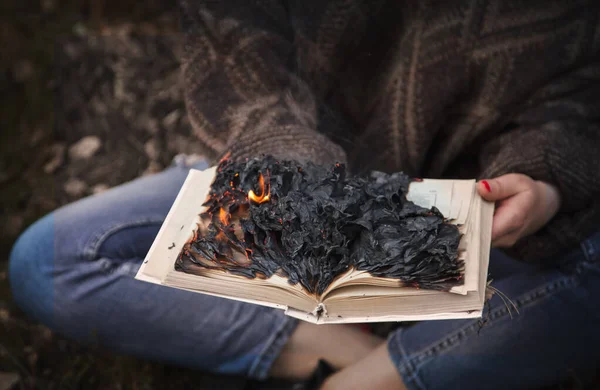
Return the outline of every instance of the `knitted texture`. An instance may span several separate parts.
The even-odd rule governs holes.
[[[321,163],[346,162],[355,174],[375,169],[388,172],[401,171],[413,176],[448,178],[489,178],[516,171],[558,186],[564,201],[557,216],[539,232],[518,242],[512,253],[528,261],[545,258],[572,247],[600,227],[600,1],[524,0],[462,0],[447,1],[419,0],[299,0],[295,1],[253,0],[203,1],[181,0],[182,24],[186,39],[182,64],[186,103],[193,128],[213,160],[228,152],[236,159],[268,154],[283,158]]]

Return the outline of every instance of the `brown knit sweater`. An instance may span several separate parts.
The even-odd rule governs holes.
[[[289,0],[181,0],[186,42],[182,64],[186,103],[193,128],[213,159],[229,151],[235,158],[267,154],[322,163],[345,160],[356,174],[370,170],[403,171],[413,176],[488,178],[515,171],[557,185],[564,199],[559,214],[539,232],[518,242],[513,253],[528,261],[548,257],[575,245],[600,226],[600,1],[533,0],[529,1],[501,0]]]

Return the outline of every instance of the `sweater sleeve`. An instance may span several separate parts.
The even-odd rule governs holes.
[[[522,238],[513,249],[513,253],[523,258],[535,259],[549,256],[576,244],[600,228],[600,103],[600,63],[595,63],[570,72],[538,91],[530,100],[527,107],[515,119],[508,130],[489,141],[481,151],[480,162],[483,169],[481,177],[494,177],[511,172],[526,174],[534,179],[554,184],[560,191],[562,202],[557,216],[533,236]]]
[[[319,108],[309,87],[297,75],[294,68],[296,62],[293,45],[294,34],[289,22],[286,7],[276,0],[238,0],[220,1],[180,0],[180,7],[185,38],[182,60],[182,73],[186,106],[193,131],[206,147],[205,154],[214,159],[229,152],[236,159],[268,154],[278,157],[321,163],[346,162],[345,151],[321,132],[317,131],[317,115]]]

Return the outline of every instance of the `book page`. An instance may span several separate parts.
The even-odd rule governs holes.
[[[444,292],[433,291],[426,295],[413,295],[409,294],[403,295],[394,294],[391,290],[389,294],[371,295],[357,295],[353,293],[347,296],[330,297],[325,304],[322,317],[342,320],[356,317],[369,318],[368,322],[375,321],[381,321],[381,317],[390,317],[407,315],[418,316],[428,315],[433,316],[438,313],[480,311],[482,307],[478,292],[470,292],[465,295],[451,294]]]
[[[161,283],[169,271],[173,269],[175,261],[185,243],[192,235],[198,221],[197,216],[208,193],[215,174],[215,167],[202,171],[192,169],[189,173],[155,239],[139,270],[136,275],[136,279],[150,282]]]
[[[480,225],[480,210],[482,206],[482,199],[479,195],[475,195],[472,200],[470,208],[467,214],[468,218],[461,228],[463,236],[459,245],[459,250],[464,252],[465,255],[464,260],[465,264],[464,281],[463,285],[452,288],[451,292],[465,294],[469,291],[476,291],[478,287],[479,265],[481,261],[480,252],[480,242],[476,238],[479,233]]]
[[[480,245],[481,249],[480,254],[481,260],[479,268],[479,286],[478,288],[482,305],[485,301],[490,253],[491,249],[491,236],[495,204],[492,202],[482,201],[482,204],[480,214],[481,223],[480,228]]]
[[[429,208],[435,206],[446,218],[450,219],[452,223],[459,224],[463,224],[466,222],[475,190],[475,180],[449,180],[425,179],[420,182],[411,182],[407,199],[422,207]]]
[[[266,280],[242,278],[219,278],[214,274],[209,277],[187,274],[171,270],[167,275],[163,284],[169,286],[240,301],[279,308],[291,307],[308,312],[313,311],[318,304],[315,297],[298,290],[302,288],[298,285],[294,286],[288,284],[286,280],[275,275]]]
[[[420,289],[407,286],[399,279],[373,276],[366,271],[361,271],[353,269],[341,277],[333,282],[325,291],[321,297],[321,301],[327,300],[331,294],[336,294],[341,290],[346,291],[347,287],[369,288],[373,287],[382,288],[393,288],[400,295],[405,294],[404,291],[410,291],[410,295],[426,295],[430,292],[436,290]],[[461,294],[466,294],[467,290],[461,285],[452,288],[449,292]],[[467,266],[466,257],[467,255],[465,251],[459,251],[459,259],[465,263],[465,267]],[[378,291],[387,291],[385,290],[375,290]],[[360,290],[353,290],[358,292]]]
[[[435,207],[447,218],[451,215],[451,209],[453,189],[453,181],[432,179],[425,179],[419,182],[412,182],[409,187],[409,191],[407,195],[407,199],[422,207],[428,208]]]
[[[467,220],[475,191],[475,180],[455,180],[453,183],[451,207],[450,218],[454,220],[453,223],[460,225],[464,224]]]

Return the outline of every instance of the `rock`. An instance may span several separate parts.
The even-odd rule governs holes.
[[[99,97],[95,96],[91,99],[90,103],[90,107],[92,107],[96,115],[106,115],[108,112],[108,107],[105,101],[102,101]]]
[[[51,146],[50,152],[51,154],[51,159],[45,164],[43,168],[45,173],[50,174],[54,173],[64,162],[64,156],[66,148],[64,144],[60,143],[56,143]]]
[[[162,165],[155,161],[150,161],[147,168],[146,169],[142,174],[142,176],[150,175],[156,173],[160,172],[163,168]]]
[[[201,155],[197,154],[179,154],[174,157],[173,162],[178,166],[190,167],[202,161],[206,161],[206,158]]]
[[[80,180],[75,178],[70,178],[65,184],[63,190],[69,195],[73,197],[79,197],[81,196],[86,192],[87,188],[87,184],[84,182]]]
[[[42,127],[39,127],[35,128],[31,136],[30,140],[30,144],[31,146],[35,146],[39,144],[44,138],[47,133],[46,129]]]
[[[156,135],[160,131],[160,127],[158,121],[155,119],[151,119],[147,121],[147,126],[145,126],[146,131],[150,134],[152,135]]]
[[[54,335],[52,331],[50,329],[43,326],[40,326],[39,329],[40,330],[39,333],[42,339],[46,341],[49,341],[53,339]]]
[[[49,12],[53,11],[56,7],[56,1],[54,0],[42,0],[41,3],[41,7],[43,11],[48,13]]]
[[[77,22],[73,27],[73,33],[78,36],[85,36],[88,34],[88,30],[85,25],[85,24],[81,22]]]
[[[69,155],[71,159],[86,159],[92,157],[98,150],[101,146],[101,141],[99,137],[95,136],[86,136],[81,139],[74,144],[69,148]]]
[[[19,381],[19,376],[17,373],[7,372],[0,372],[0,390],[9,390],[13,388]]]
[[[39,357],[38,353],[34,351],[33,351],[27,355],[27,362],[28,362],[30,367],[35,367]]]
[[[144,148],[146,154],[150,160],[158,160],[160,153],[158,143],[155,139],[151,139],[145,143]]]
[[[176,109],[164,117],[162,121],[162,125],[168,130],[173,130],[173,128],[177,123],[181,115],[180,110]]]
[[[96,185],[92,188],[92,193],[94,194],[98,194],[103,192],[109,189],[110,188],[107,184],[101,183]]]

